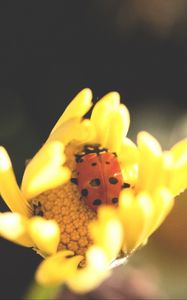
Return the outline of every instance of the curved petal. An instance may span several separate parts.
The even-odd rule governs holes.
[[[181,170],[180,168],[178,169],[177,167],[175,170],[175,167],[172,171],[172,174],[170,178],[169,187],[172,192],[174,197],[178,195],[182,192],[187,188],[187,169],[185,168]]]
[[[123,227],[124,233],[124,237],[123,248],[124,252],[130,253],[136,249],[140,245],[144,243],[148,237],[154,209],[152,201],[150,197],[146,192],[141,192],[135,197],[132,190],[123,190],[120,195],[119,206],[119,213]]]
[[[118,158],[120,162],[121,165],[125,167],[126,165],[137,164],[138,164],[139,160],[139,152],[137,147],[135,143],[132,142],[129,138],[125,137],[123,139],[119,154],[118,153]]]
[[[28,164],[25,170],[22,182],[22,186],[21,188],[25,196],[29,199],[45,191],[58,186],[68,181],[70,177],[70,170],[66,167],[61,166],[65,161],[64,149],[63,144],[57,141],[53,141],[53,142],[45,144]]]
[[[116,92],[111,92],[106,95],[99,101],[97,103],[94,107],[92,111],[91,117],[91,121],[94,125],[96,129],[97,137],[97,141],[103,145],[104,147],[105,145],[105,139],[107,142],[108,130],[109,132],[109,127],[108,127],[111,122],[112,117],[114,112],[116,112],[119,107],[120,101],[120,95]]]
[[[139,172],[138,176],[137,189],[146,190],[151,192],[154,190],[155,186],[155,182],[159,176],[161,174],[159,174],[162,169],[162,151],[160,146],[156,139],[152,136],[146,132],[140,132],[138,135],[137,141],[139,152]]]
[[[118,108],[117,108],[115,112],[114,110],[110,117],[110,121],[108,119],[107,130],[105,134],[104,145],[112,151],[117,152],[115,153],[119,154],[121,148],[122,142],[128,131],[130,122],[130,116],[128,110],[124,104],[120,104]]]
[[[173,146],[170,151],[171,151],[172,156],[176,167],[182,167],[187,166],[187,139],[184,139]]]
[[[25,198],[23,194],[20,190],[16,181],[11,162],[7,152],[6,152],[5,148],[1,146],[0,149],[0,193],[8,207],[14,212],[16,212],[20,213],[25,216],[29,216],[29,205]]]
[[[138,177],[138,170],[139,156],[139,152],[137,146],[129,139],[125,137],[122,142],[122,143],[118,157],[122,171],[124,182],[126,182],[132,185],[135,185]]]
[[[86,88],[84,89],[76,95],[76,96],[70,103],[67,107],[66,109],[53,128],[51,132],[51,135],[59,126],[60,128],[61,124],[73,118],[78,118],[79,120],[88,112],[92,105],[92,93],[90,89]]]
[[[60,251],[46,259],[41,263],[36,273],[36,279],[40,284],[45,285],[56,285],[61,284],[67,280],[67,279],[72,277],[77,271],[77,268],[80,262],[83,258],[80,256],[73,256],[73,251],[64,250]]]
[[[108,206],[104,206],[100,208],[98,212],[98,216],[97,220],[91,222],[89,227],[90,233],[95,245],[99,247],[104,250],[109,260],[110,261],[111,261],[116,258],[116,257],[120,251],[122,245],[123,235],[123,231],[121,223],[117,214],[117,213],[116,209]]]
[[[161,224],[167,216],[168,214],[171,210],[174,204],[174,201],[172,193],[167,188],[163,187],[160,188],[159,187],[153,195],[152,199],[154,207],[154,209],[151,223],[149,230],[149,235],[153,233]]]
[[[95,137],[95,129],[90,120],[86,119],[82,121],[79,120],[81,119],[75,118],[67,121],[60,125],[49,137],[46,142],[47,143],[54,141],[59,141],[66,145],[73,140],[79,141],[79,142],[83,143],[88,142],[94,139]]]
[[[170,152],[173,160],[173,168],[170,177],[169,186],[170,188],[173,192],[174,196],[175,196],[184,191],[187,187],[187,179],[186,181],[187,175],[187,139],[186,139],[179,142],[175,145],[172,147]]]
[[[28,220],[23,216],[17,213],[5,212],[7,213],[1,213],[0,216],[0,236],[11,241],[23,246],[29,247],[33,247],[33,243],[27,231],[27,224]]]
[[[69,287],[73,290],[78,293],[84,293],[98,287],[104,279],[105,279],[109,276],[111,272],[109,268],[108,258],[105,252],[102,248],[95,246],[93,246],[88,249],[86,256],[86,259],[87,265],[85,268],[77,270],[77,272],[70,278],[68,278],[67,283]]]
[[[39,284],[50,286],[51,285],[57,285],[65,283],[76,292],[83,293],[92,289],[98,286],[103,280],[109,276],[110,272],[108,265],[108,261],[103,250],[99,247],[93,246],[88,250],[87,255],[87,266],[82,269],[78,269],[79,264],[83,258],[82,256],[73,256],[73,252],[65,250],[59,252],[44,260],[40,265],[36,273],[36,279]]]
[[[122,167],[122,174],[124,182],[130,184],[131,186],[135,186],[137,181],[138,175],[138,165],[136,164],[132,164],[134,165],[127,165]]]
[[[40,217],[32,217],[28,222],[28,232],[30,236],[33,241],[33,243],[43,254],[48,255],[54,254],[57,250],[58,245],[60,240],[60,230],[58,224],[53,220],[45,220],[44,218]]]

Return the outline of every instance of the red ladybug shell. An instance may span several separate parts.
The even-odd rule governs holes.
[[[81,194],[81,198],[87,205],[90,209],[96,210],[102,204],[117,205],[120,192],[123,184],[123,180],[119,163],[116,155],[110,152],[103,152],[99,153],[92,153],[86,154],[81,157],[77,163],[77,171],[78,187]]]

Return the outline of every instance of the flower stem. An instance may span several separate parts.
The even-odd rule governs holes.
[[[24,296],[24,300],[33,300],[38,299],[36,300],[41,300],[48,299],[46,300],[55,299],[60,289],[62,292],[62,285],[57,286],[45,287],[42,286],[37,284],[36,282],[33,282],[28,290]]]

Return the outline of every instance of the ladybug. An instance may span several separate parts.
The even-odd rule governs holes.
[[[76,166],[77,178],[71,178],[72,183],[77,184],[79,191],[81,195],[81,200],[83,200],[88,207],[95,211],[96,211],[99,206],[103,204],[114,205],[115,207],[118,203],[118,199],[121,189],[129,187],[130,185],[126,183],[124,185],[120,165],[116,153],[109,152],[108,148],[102,148],[99,143],[94,145],[85,145],[82,152],[75,155],[76,162]]]

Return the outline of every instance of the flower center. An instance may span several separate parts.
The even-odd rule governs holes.
[[[47,219],[54,219],[59,224],[61,232],[61,237],[59,245],[57,250],[67,249],[75,252],[75,254],[84,255],[87,249],[92,243],[91,238],[90,240],[88,229],[88,225],[90,221],[96,218],[96,212],[87,207],[84,202],[81,202],[80,198],[81,196],[77,186],[71,182],[65,184],[54,189],[49,190],[41,194],[34,199],[31,200],[31,204],[33,208],[33,215],[40,215]],[[66,165],[70,168],[72,172],[72,176],[76,176],[76,171],[75,169],[76,165],[74,155],[77,151],[76,150],[76,146],[72,143],[66,147],[66,154],[67,160]]]

